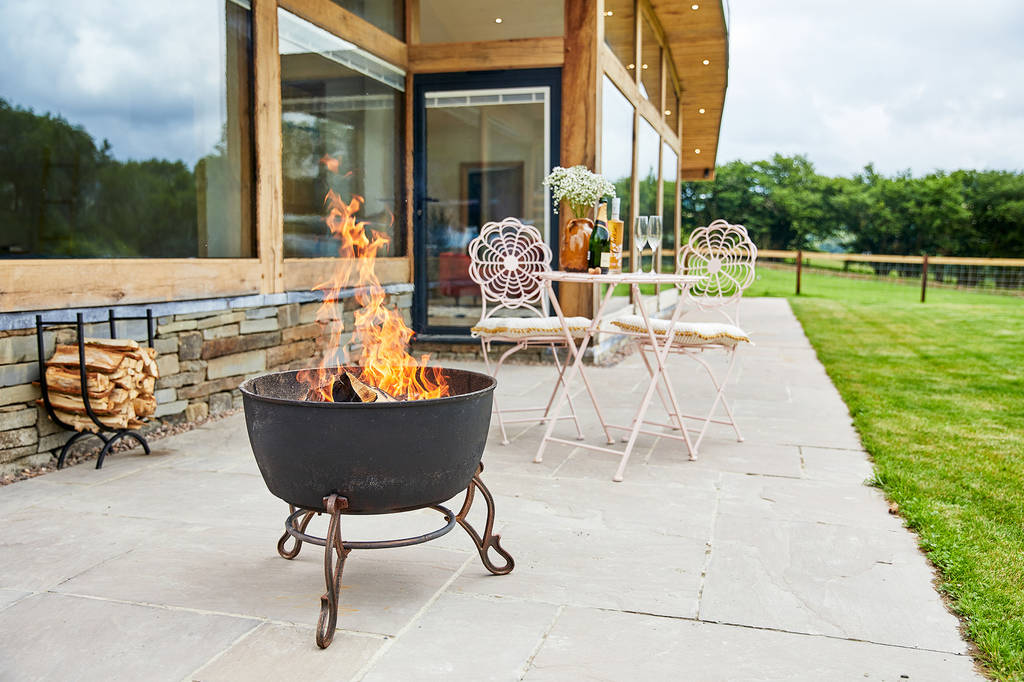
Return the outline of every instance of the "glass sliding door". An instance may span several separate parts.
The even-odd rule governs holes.
[[[554,223],[549,196],[541,181],[557,160],[552,119],[559,112],[555,102],[557,80],[535,78],[523,84],[523,71],[512,76],[500,73],[481,80],[479,74],[417,77],[416,90],[416,219],[416,312],[417,332],[465,335],[481,314],[480,288],[470,279],[468,245],[486,223],[512,216],[537,227],[549,242]]]

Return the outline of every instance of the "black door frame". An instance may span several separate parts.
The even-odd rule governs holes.
[[[553,166],[560,163],[561,99],[561,68],[466,72],[437,74],[415,74],[413,80],[413,140],[414,212],[413,247],[414,263],[413,328],[418,336],[453,336],[469,338],[468,328],[448,326],[428,326],[427,321],[426,232],[424,224],[426,189],[426,135],[425,92],[441,90],[464,90],[527,87],[548,87],[550,92],[549,157]],[[556,261],[551,265],[557,269],[558,250],[557,245],[558,225],[553,206],[549,206],[549,240]]]

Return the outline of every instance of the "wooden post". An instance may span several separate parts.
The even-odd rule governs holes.
[[[802,250],[798,250],[796,258],[796,295],[801,295],[801,285],[802,263]]]
[[[600,132],[597,128],[597,111],[599,100],[598,48],[603,43],[601,15],[605,0],[566,0],[564,7],[565,24],[564,63],[562,74],[562,93],[560,166],[567,167],[579,164],[592,169],[596,167],[598,137]],[[559,289],[559,302],[566,315],[592,316],[593,312],[593,297],[591,284],[562,283]],[[564,223],[568,213],[563,206],[559,214],[559,223]],[[555,234],[559,233],[561,225],[555,225]]]
[[[928,268],[928,256],[926,253],[922,258],[922,275],[921,298],[921,302],[924,303],[926,299],[927,278]]]

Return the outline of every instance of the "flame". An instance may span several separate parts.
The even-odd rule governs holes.
[[[428,367],[429,355],[423,355],[418,361],[407,352],[408,344],[413,335],[398,310],[385,305],[386,293],[374,271],[375,258],[391,242],[386,235],[367,229],[367,223],[356,219],[356,215],[365,200],[356,194],[347,203],[331,188],[324,199],[328,212],[325,221],[332,235],[340,241],[338,265],[329,281],[317,285],[312,290],[323,291],[323,301],[315,318],[330,331],[324,356],[317,369],[299,371],[297,378],[310,386],[310,400],[333,402],[332,392],[337,366],[350,364],[342,319],[342,290],[355,288],[355,300],[361,306],[354,314],[353,340],[363,348],[358,362],[362,368],[360,379],[394,396],[411,400],[439,398],[449,395],[449,388],[440,367]],[[340,165],[338,159],[325,155],[320,161],[330,173],[338,174]]]

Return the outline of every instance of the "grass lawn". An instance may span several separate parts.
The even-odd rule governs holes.
[[[876,482],[899,507],[900,514],[920,536],[922,546],[941,573],[941,589],[950,597],[982,659],[998,680],[1024,680],[1024,298],[929,289],[927,304],[919,304],[920,288],[804,273],[802,296],[793,296],[794,273],[762,268],[747,295],[787,296],[818,355],[848,405],[865,446],[875,460]]]

